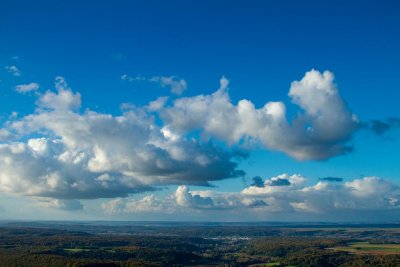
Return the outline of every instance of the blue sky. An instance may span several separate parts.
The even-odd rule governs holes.
[[[94,4],[89,1],[3,1],[0,5],[0,156],[3,160],[0,171],[0,219],[27,219],[198,220],[264,220],[359,220],[395,220],[399,218],[400,192],[399,138],[400,114],[398,106],[399,90],[400,5],[395,1],[227,1],[100,1]],[[261,185],[252,180],[254,176],[261,176]],[[344,179],[334,181],[326,176]]]

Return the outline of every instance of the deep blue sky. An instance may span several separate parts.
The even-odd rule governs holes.
[[[3,123],[14,110],[22,116],[34,112],[37,95],[31,94],[19,94],[14,90],[16,85],[37,82],[41,93],[53,88],[54,78],[59,75],[65,77],[72,89],[82,94],[82,108],[115,115],[120,113],[120,104],[128,102],[140,107],[168,92],[155,83],[122,81],[121,75],[152,77],[176,75],[186,80],[188,87],[183,96],[213,93],[219,86],[218,81],[223,75],[230,80],[229,92],[233,103],[246,98],[259,107],[270,101],[284,101],[291,117],[299,111],[290,104],[288,93],[292,81],[301,79],[310,69],[333,71],[340,94],[349,108],[361,121],[384,120],[389,117],[400,117],[399,102],[400,96],[400,3],[396,1],[171,1],[117,1],[1,1],[0,6],[0,115]],[[323,161],[299,162],[281,153],[261,149],[250,152],[250,160],[241,163],[249,178],[256,175],[266,178],[283,173],[300,173],[315,180],[319,177],[335,176],[353,179],[365,176],[378,176],[398,183],[400,173],[398,129],[379,137],[367,131],[358,131],[350,142],[356,146],[353,153]],[[243,189],[243,182],[239,179],[215,182],[221,191],[237,191]],[[22,72],[19,77],[12,76],[3,68],[15,65]]]
[[[56,75],[63,75],[83,93],[86,105],[96,105],[105,110],[114,110],[119,103],[126,101],[141,103],[152,97],[129,90],[130,84],[115,85],[121,73],[149,75],[179,75],[187,80],[190,88],[189,95],[214,90],[217,79],[223,74],[231,79],[231,94],[234,99],[249,98],[260,106],[267,99],[284,99],[291,81],[302,76],[306,70],[313,68],[320,70],[329,69],[335,73],[343,96],[350,103],[350,107],[365,118],[394,115],[399,111],[395,108],[399,85],[397,78],[400,40],[398,15],[400,8],[396,1],[294,1],[251,1],[245,4],[239,1],[101,1],[95,3],[90,1],[40,1],[40,4],[30,1],[6,1],[1,4],[0,15],[1,40],[0,45],[1,60],[7,64],[12,54],[20,57],[19,66],[26,72],[25,79],[36,78],[44,85]],[[99,98],[90,93],[94,90],[99,93]],[[365,105],[365,98],[374,100]],[[246,97],[241,91],[246,90]]]

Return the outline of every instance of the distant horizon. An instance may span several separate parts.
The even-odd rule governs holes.
[[[107,224],[111,223],[122,224],[127,224],[131,223],[136,224],[180,224],[203,225],[219,225],[227,224],[248,225],[257,225],[274,226],[272,225],[280,226],[284,225],[307,226],[319,226],[350,225],[361,225],[359,226],[368,225],[400,225],[400,221],[390,221],[392,222],[384,221],[340,221],[273,221],[186,221],[182,220],[172,221],[142,221],[138,220],[134,221],[130,220],[31,220],[27,219],[15,220],[10,219],[6,220],[1,219],[0,222],[0,226],[5,223],[21,222],[22,223],[66,223],[70,224],[89,223],[103,223]]]

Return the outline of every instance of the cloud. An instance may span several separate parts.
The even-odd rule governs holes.
[[[239,192],[222,192],[207,190],[190,191],[186,186],[180,186],[176,191],[176,202],[179,206],[186,207],[192,209],[207,209],[234,210],[246,208],[256,208],[265,206],[269,205],[262,199],[259,199],[251,197],[247,197]],[[182,190],[189,201],[184,206],[179,200],[178,196],[182,194]]]
[[[171,204],[172,198],[168,198],[161,200],[157,198],[152,194],[141,198],[143,199],[136,200],[132,198],[117,198],[101,204],[101,208],[106,214],[125,213],[138,213],[142,212],[146,213],[157,212],[172,212],[173,205]]]
[[[311,70],[299,81],[292,82],[289,96],[300,111],[292,120],[287,119],[285,103],[279,102],[267,102],[262,108],[256,108],[252,102],[244,99],[233,105],[228,93],[229,81],[223,77],[220,81],[220,87],[214,94],[178,98],[171,104],[167,103],[167,97],[161,97],[141,107],[124,105],[120,115],[101,113],[87,109],[81,112],[81,95],[70,88],[62,76],[55,77],[55,90],[37,94],[36,108],[34,112],[25,116],[10,116],[0,130],[0,191],[11,194],[35,197],[43,206],[64,209],[76,209],[81,205],[73,200],[83,199],[116,198],[101,206],[108,213],[121,212],[126,213],[151,211],[202,210],[245,210],[269,213],[276,212],[286,214],[301,212],[321,213],[356,210],[396,210],[399,202],[399,188],[390,182],[374,177],[368,177],[344,183],[333,177],[325,177],[313,186],[307,185],[306,178],[299,174],[292,175],[284,174],[267,179],[254,177],[252,185],[239,192],[219,192],[211,190],[191,191],[189,185],[209,186],[211,182],[229,178],[242,177],[246,174],[237,165],[248,155],[240,149],[242,144],[250,149],[259,145],[265,148],[281,151],[299,160],[316,159],[325,159],[346,153],[352,149],[349,143],[353,134],[360,126],[356,116],[349,111],[340,96],[334,83],[333,74],[327,71],[323,73]],[[131,194],[158,190],[161,186],[179,186],[176,192],[164,198],[149,195],[141,199],[133,198]]]
[[[365,123],[364,126],[365,128],[369,129],[374,133],[379,136],[381,136],[383,135],[390,130],[394,128],[399,128],[400,126],[400,118],[389,118],[385,120],[373,120],[368,123]]]
[[[173,94],[180,95],[187,89],[187,84],[185,80],[184,79],[180,79],[174,76],[169,76],[171,77],[154,77],[152,78],[160,81],[162,87],[170,87]]]
[[[155,100],[150,102],[147,106],[147,110],[151,112],[155,112],[161,110],[165,105],[168,100],[168,97],[162,96],[164,97],[159,97]]]
[[[28,84],[17,85],[15,89],[16,89],[17,92],[22,93],[26,93],[38,90],[39,89],[39,85],[36,83],[33,82]]]
[[[167,128],[156,125],[154,117],[147,112],[147,107],[139,108],[132,107],[118,116],[90,111],[80,112],[81,100],[80,94],[72,91],[62,77],[57,77],[55,84],[57,92],[49,91],[39,96],[35,113],[19,118],[10,118],[4,130],[5,135],[10,134],[13,138],[0,144],[0,190],[6,193],[63,200],[82,199],[91,199],[109,197],[125,197],[132,193],[155,190],[157,186],[180,184],[208,186],[210,181],[243,176],[244,172],[237,168],[239,161],[247,156],[246,153],[227,150],[217,146],[210,142],[201,142],[194,139],[172,133]],[[62,202],[47,201],[55,206]]]
[[[63,111],[73,110],[77,110],[81,105],[81,97],[79,93],[73,93],[66,82],[64,77],[58,76],[55,79],[55,85],[57,92],[48,91],[43,95],[39,99],[37,104],[38,108],[45,109]]]
[[[319,178],[320,181],[327,182],[342,182],[343,180],[343,178],[335,177],[326,177],[322,178]]]
[[[134,76],[130,76],[126,74],[122,74],[124,75],[121,75],[121,80],[132,82],[135,81],[147,81],[147,78],[144,77],[140,75]]]
[[[14,76],[18,77],[21,76],[21,71],[14,65],[9,65],[11,66],[6,66],[5,69]]]
[[[185,207],[198,208],[204,208],[213,207],[214,203],[210,197],[205,197],[198,195],[193,194],[189,192],[189,188],[186,186],[179,186],[175,193],[175,196],[177,205]]]
[[[266,181],[266,185],[273,186],[290,186],[291,184],[291,183],[288,179],[282,178],[277,178],[269,180]]]
[[[140,75],[134,76],[130,76],[124,73],[121,77],[122,80],[129,81],[129,82],[142,81],[152,82],[160,84],[161,87],[167,87],[171,89],[171,93],[178,95],[181,95],[187,88],[187,82],[183,79],[180,78],[176,76],[155,76],[148,78],[144,77]]]
[[[311,218],[322,218],[336,220],[345,220],[361,214],[368,214],[372,216],[377,213],[394,215],[400,213],[400,190],[398,186],[389,181],[376,177],[366,177],[346,182],[333,183],[329,180],[319,181],[313,185],[307,185],[305,176],[297,174],[293,175],[281,174],[281,175],[267,179],[263,187],[252,185],[239,192],[221,192],[208,190],[192,191],[186,186],[179,186],[175,193],[167,196],[163,199],[157,199],[156,211],[168,210],[168,212],[178,214],[186,211],[209,212],[216,210],[222,211],[222,218],[230,214],[247,214],[253,218],[258,218],[264,220],[268,218],[283,218],[287,216],[304,220]],[[289,182],[278,186],[268,181],[282,181],[283,179]],[[117,212],[134,213],[138,211],[121,208]],[[103,205],[110,205],[114,200]]]
[[[11,132],[5,129],[1,129],[0,127],[0,141],[5,141],[9,140],[12,136],[12,134],[10,133]]]
[[[188,186],[183,185],[178,187],[174,193],[162,198],[157,198],[152,194],[144,197],[138,200],[131,198],[119,198],[108,201],[101,204],[101,208],[106,214],[125,213],[149,213],[153,212],[174,214],[175,213],[198,211],[205,210],[209,211],[226,210],[234,210],[244,208],[250,208],[250,209],[262,207],[268,205],[263,200],[245,196],[237,192],[222,193],[209,190],[203,191],[191,191]]]
[[[276,211],[287,212],[310,212],[325,213],[336,212],[346,210],[380,210],[378,209],[390,210],[399,208],[397,201],[400,193],[398,186],[388,181],[375,177],[365,177],[362,179],[357,179],[344,183],[330,183],[332,179],[321,181],[312,186],[306,186],[304,182],[282,187],[265,186],[264,188],[260,188],[250,187],[243,190],[242,193],[249,196],[265,198],[265,201],[269,204],[269,208]],[[288,177],[288,181],[293,181],[293,178],[305,180],[302,176],[297,175]]]
[[[38,200],[37,206],[45,208],[50,208],[59,210],[74,211],[78,210],[82,210],[83,208],[82,204],[77,200],[66,200],[47,198],[41,198],[36,200]]]
[[[262,187],[264,186],[264,182],[260,176],[256,176],[252,178],[252,184],[250,185],[258,187]]]
[[[301,175],[296,174],[292,175],[282,174],[265,180],[263,185],[255,186],[251,186],[243,190],[242,193],[250,195],[264,194],[266,192],[282,192],[286,191],[291,188],[297,189],[305,184],[306,178]]]
[[[328,71],[321,73],[315,70],[310,70],[300,81],[292,82],[289,94],[293,103],[298,106],[301,112],[290,122],[287,118],[285,104],[281,102],[267,102],[262,108],[256,108],[253,103],[245,99],[239,101],[236,105],[231,102],[227,89],[229,82],[225,77],[220,80],[220,88],[214,93],[210,95],[201,95],[176,99],[172,107],[168,107],[160,111],[161,116],[169,128],[176,132],[183,133],[200,130],[205,137],[213,137],[234,144],[241,142],[247,144],[261,144],[266,148],[281,151],[299,160],[321,160],[351,152],[353,148],[348,144],[354,133],[359,127],[359,122],[356,116],[349,111],[339,94],[334,83],[334,75]]]

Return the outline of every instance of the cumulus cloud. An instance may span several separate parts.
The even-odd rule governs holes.
[[[153,212],[173,212],[174,208],[173,203],[172,204],[173,199],[168,197],[162,200],[157,198],[152,194],[147,196],[146,196],[141,199],[137,200],[133,198],[117,198],[101,204],[101,207],[104,212],[108,214],[123,213],[135,213],[146,212],[144,213]]]
[[[227,78],[222,78],[220,87],[214,94],[175,99],[173,106],[165,109],[161,112],[161,116],[170,128],[180,133],[200,130],[205,136],[218,138],[232,144],[240,142],[253,143],[261,143],[264,147],[284,152],[299,160],[321,160],[350,152],[352,148],[348,143],[359,126],[359,122],[356,116],[349,111],[339,94],[335,85],[333,73],[326,71],[322,73],[312,69],[299,81],[292,82],[289,94],[293,103],[297,105],[301,111],[291,122],[287,119],[285,103],[281,102],[267,102],[262,108],[256,108],[251,101],[244,99],[239,101],[236,105],[231,102],[227,88],[229,84]]]
[[[156,125],[154,117],[147,112],[147,108],[132,108],[117,116],[90,111],[80,112],[81,100],[80,94],[71,90],[63,77],[57,77],[55,82],[56,92],[48,91],[38,97],[36,113],[19,118],[12,118],[6,123],[7,128],[1,131],[6,137],[12,134],[15,138],[0,144],[0,190],[7,193],[66,200],[79,199],[90,199],[106,197],[124,197],[131,193],[153,190],[157,186],[162,185],[179,184],[208,185],[210,181],[241,176],[245,173],[237,168],[237,161],[245,157],[245,153],[226,150],[209,142],[202,142],[169,132],[167,128]],[[62,206],[61,202],[47,201],[47,205]]]
[[[11,66],[6,66],[5,68],[8,72],[14,76],[18,76],[17,77],[21,76],[21,71],[14,65],[9,65]]]
[[[12,136],[11,132],[6,129],[0,129],[0,142],[3,141],[9,140]]]
[[[396,209],[399,203],[399,189],[390,182],[374,177],[368,177],[343,183],[338,178],[326,177],[313,186],[307,185],[306,178],[301,175],[284,174],[267,179],[255,176],[252,185],[239,192],[219,192],[212,190],[191,191],[188,186],[197,185],[208,186],[211,182],[227,178],[242,177],[246,174],[238,168],[239,162],[247,157],[247,153],[235,149],[237,144],[258,145],[283,152],[299,160],[320,160],[343,154],[351,150],[349,142],[360,124],[356,116],[349,111],[337,90],[332,73],[328,71],[321,73],[312,69],[300,80],[292,83],[289,93],[293,103],[299,107],[299,113],[289,121],[284,102],[267,102],[262,108],[257,108],[248,100],[242,100],[233,105],[228,93],[229,81],[223,77],[220,82],[220,87],[214,94],[178,98],[169,106],[167,97],[161,97],[141,107],[126,104],[119,115],[106,114],[90,110],[81,111],[81,95],[70,88],[62,76],[55,77],[55,90],[37,94],[36,108],[34,113],[24,116],[11,116],[0,130],[0,192],[35,197],[42,206],[63,209],[81,209],[82,205],[74,200],[81,199],[117,198],[103,204],[102,208],[108,213],[129,212],[192,210],[223,210],[244,209],[266,212],[310,212],[317,213],[341,210],[366,209]],[[174,193],[162,199],[152,195],[139,199],[130,196],[134,193],[156,190],[165,185],[180,185]],[[196,129],[203,138],[197,139]],[[232,144],[228,149],[224,143]]]
[[[16,91],[20,93],[26,93],[34,91],[37,91],[39,89],[39,85],[37,83],[31,82],[33,83],[17,85],[15,88]]]
[[[48,91],[43,95],[40,98],[38,102],[38,108],[63,111],[74,110],[78,109],[81,105],[81,97],[79,93],[73,93],[66,82],[64,77],[59,76],[55,78],[55,87],[57,92]]]
[[[211,207],[215,206],[213,201],[210,197],[197,195],[190,192],[189,193],[189,188],[186,186],[179,186],[175,193],[176,201],[177,205],[185,207],[204,208]]]
[[[307,220],[309,215],[319,215],[323,218],[328,215],[333,217],[341,215],[345,217],[337,217],[336,220],[343,220],[361,212],[373,214],[377,212],[397,215],[400,210],[400,188],[391,182],[377,177],[366,177],[346,182],[331,183],[330,179],[317,182],[313,185],[307,185],[305,176],[297,174],[293,175],[284,174],[265,180],[263,186],[252,185],[239,192],[221,192],[209,190],[192,191],[186,186],[179,186],[174,194],[166,196],[165,201],[157,199],[157,211],[165,209],[172,213],[179,213],[186,210],[201,211],[223,210],[227,212],[251,213],[256,218],[268,219],[272,215],[290,215]],[[136,210],[128,210],[124,208],[117,211],[122,212],[136,212]],[[104,204],[104,208],[110,205],[114,200]],[[281,181],[277,186],[276,181]]]
[[[138,81],[143,81],[152,82],[160,84],[161,87],[165,87],[170,88],[172,94],[181,95],[187,88],[187,82],[183,79],[180,78],[176,76],[155,76],[148,78],[140,75],[134,76],[130,76],[126,74],[123,74],[120,79],[131,82]]]
[[[250,208],[250,209],[262,207],[267,205],[264,200],[246,196],[237,192],[226,192],[222,193],[210,190],[196,191],[191,191],[188,186],[183,185],[178,187],[174,193],[162,198],[157,198],[152,194],[144,197],[138,200],[131,198],[117,198],[101,204],[101,207],[105,213],[109,214],[118,213],[135,213],[148,212],[175,213],[197,211],[206,210],[210,211],[223,210],[234,210],[244,208]]]

